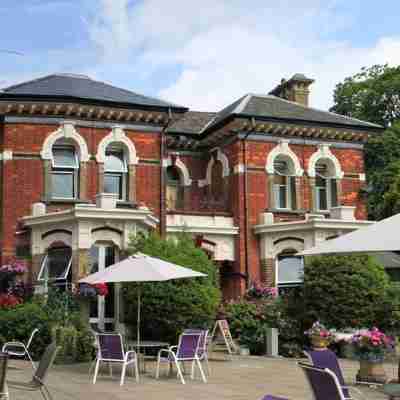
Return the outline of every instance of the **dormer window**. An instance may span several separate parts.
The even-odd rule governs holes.
[[[275,208],[285,210],[292,210],[296,209],[296,186],[295,177],[292,173],[292,169],[288,161],[283,159],[278,156],[274,162],[274,174],[273,193],[273,197]]]
[[[104,193],[112,193],[117,195],[119,200],[127,200],[127,178],[128,170],[126,161],[123,150],[119,148],[110,147],[106,151],[105,155],[104,172]]]
[[[53,154],[52,163],[51,180],[52,198],[61,199],[74,199],[78,197],[79,173],[79,162],[74,146],[54,145],[52,150]]]
[[[315,189],[316,207],[318,211],[328,211],[329,209],[338,205],[337,182],[330,171],[327,164],[322,161],[318,161],[316,165],[316,174]]]

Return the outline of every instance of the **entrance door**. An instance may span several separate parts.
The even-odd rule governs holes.
[[[108,296],[98,296],[91,301],[90,314],[90,324],[97,324],[99,329],[109,331],[113,330],[115,322],[114,306],[115,298],[115,291],[114,284],[107,283],[109,291]],[[111,265],[115,264],[118,260],[118,250],[114,245],[108,244],[97,243],[91,247],[90,252],[91,273],[103,270]]]

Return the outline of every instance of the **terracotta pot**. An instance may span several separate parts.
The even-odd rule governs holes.
[[[374,362],[365,360],[360,360],[360,368],[358,372],[356,377],[357,381],[363,382],[378,383],[385,383],[387,380],[387,376],[384,369],[383,361]]]
[[[329,344],[329,339],[318,336],[311,336],[311,342],[314,349],[326,349]]]

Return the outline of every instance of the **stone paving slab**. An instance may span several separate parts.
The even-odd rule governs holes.
[[[193,382],[187,375],[187,385],[182,385],[176,378],[176,374],[166,377],[166,368],[159,381],[154,378],[154,364],[149,364],[147,373],[142,375],[138,385],[132,377],[128,377],[124,386],[119,386],[118,367],[113,367],[114,375],[111,379],[108,373],[108,368],[103,368],[96,384],[92,384],[88,374],[89,364],[54,366],[50,372],[48,378],[49,386],[55,400],[112,400],[139,399],[150,400],[154,399],[171,400],[260,400],[267,393],[288,398],[292,400],[308,400],[312,397],[302,372],[296,365],[294,360],[257,357],[234,357],[232,361],[210,361],[212,374],[207,384],[202,383],[199,377]],[[28,380],[32,371],[30,364],[20,361],[11,360],[8,379],[13,380]],[[347,381],[354,382],[354,378],[358,368],[358,362],[343,360],[341,364]],[[10,388],[10,400],[38,400],[42,398],[39,393],[25,393],[21,391],[15,391]],[[368,400],[382,400],[387,398],[376,389],[371,389],[365,386],[359,386]],[[384,366],[390,378],[397,372],[392,364],[388,364]]]

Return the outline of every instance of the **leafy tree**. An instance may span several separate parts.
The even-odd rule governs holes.
[[[331,110],[340,114],[376,123],[388,127],[400,117],[400,66],[396,67],[390,67],[387,65],[375,65],[369,68],[364,68],[358,73],[351,77],[346,78],[343,83],[337,84],[334,94],[334,105]]]
[[[361,72],[347,78],[336,86],[334,94],[334,105],[331,110],[344,115],[380,124],[388,129],[381,134],[374,135],[365,146],[365,161],[368,184],[367,192],[368,198],[368,209],[370,217],[378,220],[394,214],[400,211],[400,185],[399,178],[400,166],[399,162],[400,158],[400,67],[390,67],[386,65],[376,65],[369,68],[363,68]]]
[[[331,327],[340,329],[347,327],[368,327],[381,325],[381,318],[382,302],[390,285],[389,280],[382,266],[371,257],[366,255],[355,255],[351,256],[335,256],[313,257],[307,260],[305,267],[304,294],[304,301],[305,311],[308,320],[319,320]]]
[[[139,236],[131,239],[130,248],[130,253],[140,252],[207,274],[207,277],[190,279],[184,279],[161,282],[141,283],[142,305],[141,334],[148,339],[162,338],[174,342],[181,331],[186,328],[205,327],[210,327],[215,318],[221,298],[221,294],[218,285],[218,279],[217,268],[202,250],[196,247],[192,239],[185,234],[173,239],[164,240],[154,234],[148,236]],[[127,322],[136,327],[137,299],[138,285],[134,283],[124,284],[125,305],[127,309]]]

